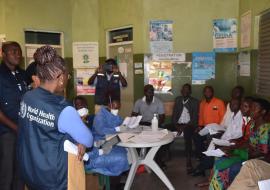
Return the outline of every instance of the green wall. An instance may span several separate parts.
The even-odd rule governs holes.
[[[24,43],[24,29],[31,29],[55,31],[60,31],[64,32],[65,38],[65,56],[70,68],[72,68],[72,41],[99,41],[99,48],[100,62],[102,63],[106,56],[106,31],[115,28],[132,25],[133,27],[133,40],[134,62],[143,62],[143,53],[149,53],[149,46],[148,33],[150,20],[173,20],[174,43],[174,52],[186,52],[189,61],[190,59],[190,53],[196,51],[212,51],[212,20],[218,18],[240,18],[240,15],[249,10],[252,10],[252,26],[254,23],[254,17],[270,7],[270,0],[184,0],[79,0],[4,0],[0,0],[0,33],[5,33],[8,40],[14,40],[19,42],[23,47]],[[236,70],[237,54],[217,54],[216,65],[216,79],[206,83],[213,85],[216,90],[216,95],[224,99],[229,99],[229,92],[232,87],[237,84],[243,85],[249,94],[255,94],[255,79],[257,60],[257,52],[253,47],[253,36],[254,32],[252,27],[252,47],[246,50],[251,51],[252,57],[252,67],[251,77],[237,77]],[[134,99],[141,97],[143,93],[143,75],[134,75]],[[200,99],[203,86],[194,86],[193,94]],[[72,84],[70,83],[68,97],[73,99],[74,93]],[[174,96],[170,97],[161,97],[165,100],[172,100]],[[93,96],[87,98],[92,105],[93,102]],[[173,91],[177,92],[179,87],[178,85]],[[181,84],[185,81],[178,81],[177,84]]]
[[[148,38],[149,22],[151,20],[159,19],[164,20],[173,20],[173,33],[174,51],[177,52],[209,51],[211,51],[213,46],[212,37],[212,20],[218,18],[238,18],[238,7],[239,3],[238,0],[180,0],[182,1],[176,0],[147,0],[143,1],[144,7],[144,26],[143,30],[144,34],[143,38],[144,44],[144,52],[149,52],[149,42]]]
[[[245,87],[247,94],[252,95],[256,95],[256,88],[255,84],[256,80],[257,64],[257,59],[258,51],[255,47],[254,42],[254,32],[255,34],[254,28],[255,16],[257,16],[268,9],[270,9],[270,0],[240,0],[239,11],[239,20],[241,17],[241,15],[250,10],[252,15],[251,21],[252,25],[251,30],[251,46],[252,47],[243,49],[244,50],[250,51],[251,55],[251,76],[249,77],[242,77],[238,76],[237,79],[237,83],[242,86]],[[267,97],[266,98],[270,98],[270,95]],[[242,50],[241,48],[240,51]]]
[[[166,0],[119,0],[115,1],[109,0],[100,0],[99,8],[100,14],[100,30],[99,34],[100,44],[100,56],[106,56],[106,31],[110,29],[131,25],[133,26],[133,34],[134,38],[133,42],[134,52],[134,62],[143,62],[143,53],[149,53],[149,36],[148,38],[149,24],[149,20],[173,20],[174,46],[174,52],[185,52],[189,54],[194,51],[212,51],[213,44],[212,39],[212,20],[218,18],[238,18],[239,2],[238,0],[203,0]],[[236,64],[237,62],[236,55],[226,54],[221,54],[217,56],[217,70],[216,79],[206,83],[213,85],[216,90],[216,95],[225,99],[229,99],[230,90],[236,83]],[[143,95],[143,75],[134,75],[134,101]],[[204,86],[194,86],[194,95],[199,98],[201,98],[201,91]],[[172,100],[177,95],[176,92],[174,96],[162,96],[161,98],[166,101]],[[178,85],[174,91],[179,92]],[[182,84],[181,81],[177,81],[177,84]]]
[[[71,7],[70,0],[56,0],[52,1],[36,0],[1,0],[0,3],[1,7],[0,20],[0,32],[6,34],[7,40],[14,40],[19,42],[23,47],[24,45],[24,29],[32,29],[52,31],[59,31],[64,32],[65,39],[64,43],[65,47],[65,56],[72,56],[71,44],[72,40],[71,29]],[[24,53],[24,47],[23,51]]]

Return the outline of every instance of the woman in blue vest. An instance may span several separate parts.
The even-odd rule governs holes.
[[[62,57],[57,54],[56,50],[49,46],[43,46],[36,51],[37,73],[41,83],[39,87],[25,94],[21,102],[19,122],[19,132],[18,155],[22,177],[28,186],[30,190],[63,190],[67,189],[67,154],[63,149],[63,144],[66,139],[71,140],[78,144],[79,151],[78,158],[80,161],[85,151],[85,147],[92,147],[93,138],[91,133],[81,120],[76,110],[65,100],[63,96],[59,96],[66,86],[68,78],[68,72],[67,67]]]

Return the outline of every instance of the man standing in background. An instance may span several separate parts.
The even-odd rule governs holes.
[[[121,96],[120,89],[122,87],[127,87],[127,82],[120,72],[116,62],[114,59],[107,59],[104,64],[97,69],[95,73],[95,74],[92,75],[88,81],[89,86],[90,85],[94,85],[96,87],[95,98],[95,113],[99,112],[99,107],[102,105],[107,106],[109,102],[114,100],[119,101]]]
[[[192,89],[190,84],[183,84],[181,91],[181,95],[183,96],[178,96],[175,100],[175,101],[172,118],[173,127],[177,130],[179,134],[184,133],[185,146],[186,158],[187,158],[186,163],[187,173],[189,173],[193,170],[192,165],[191,159],[192,153],[192,139],[194,131],[198,126],[199,101],[191,96]]]
[[[22,183],[19,179],[17,168],[18,169],[16,158],[16,143],[18,127],[17,125],[18,119],[18,114],[20,110],[20,102],[23,95],[27,90],[27,87],[25,71],[19,68],[18,64],[19,65],[22,59],[22,53],[20,45],[16,42],[4,42],[2,48],[3,61],[0,67],[0,184],[1,190],[8,190],[12,189],[16,190],[20,190],[24,188]]]

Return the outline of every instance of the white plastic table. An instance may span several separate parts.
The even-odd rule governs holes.
[[[156,142],[150,143],[141,143],[127,142],[123,143],[123,142],[118,143],[118,146],[120,146],[128,148],[132,161],[132,165],[130,169],[128,177],[125,185],[124,190],[129,190],[131,186],[135,176],[137,169],[139,165],[145,165],[149,168],[156,173],[156,174],[170,190],[174,190],[174,188],[171,183],[167,177],[158,165],[154,160],[154,158],[157,152],[161,146],[169,143],[173,141],[174,137],[173,133],[169,132],[167,135],[160,140]],[[136,148],[150,148],[150,149],[147,154],[143,157],[139,157]]]

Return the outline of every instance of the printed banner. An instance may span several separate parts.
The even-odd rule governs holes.
[[[213,21],[213,48],[215,52],[235,52],[237,49],[237,19],[217,19]]]
[[[215,53],[213,52],[196,52],[192,53],[192,84],[204,84],[206,80],[215,78]]]
[[[75,72],[76,75],[75,80],[75,84],[77,95],[94,95],[95,93],[95,87],[93,86],[88,85],[88,81],[90,77],[94,74],[95,70],[96,69],[76,69]]]
[[[99,66],[98,47],[98,42],[73,42],[73,67],[76,68],[96,68]]]
[[[185,53],[159,53],[157,54],[153,54],[152,60],[153,59],[155,61],[166,61],[181,62],[185,62],[186,56],[185,58]]]
[[[249,11],[245,13],[241,16],[241,48],[245,48],[250,47],[251,28],[251,11]]]
[[[167,21],[150,21],[149,35],[150,41],[150,49],[151,53],[168,53],[173,52],[173,21]]]

